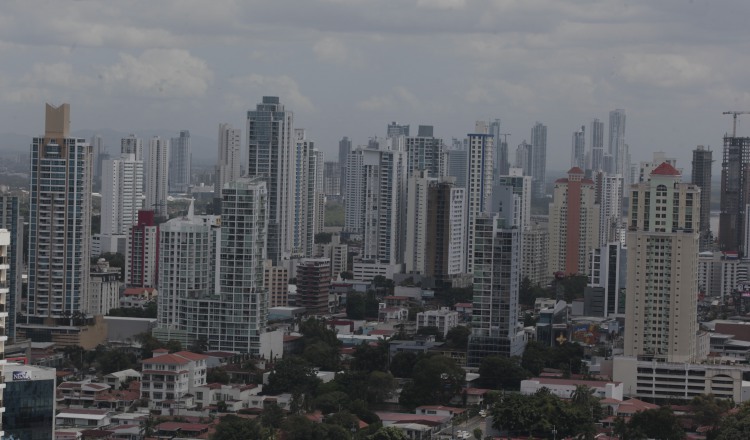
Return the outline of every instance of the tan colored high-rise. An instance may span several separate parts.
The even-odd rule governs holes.
[[[591,179],[584,178],[584,173],[579,167],[574,167],[569,170],[567,178],[558,179],[555,183],[553,193],[553,201],[549,206],[549,245],[548,270],[550,274],[560,272],[565,275],[576,274],[585,274],[587,267],[587,256],[590,251],[598,246],[599,207],[596,203],[595,185]]]
[[[700,188],[693,184],[680,182],[680,172],[665,161],[653,170],[648,181],[630,186],[630,208],[628,218],[627,248],[628,252],[625,339],[625,355],[668,362],[690,362],[696,360],[696,333],[698,329],[696,318],[698,287],[698,274]]]

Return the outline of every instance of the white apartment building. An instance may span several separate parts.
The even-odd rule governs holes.
[[[148,167],[146,176],[145,193],[145,209],[154,210],[158,216],[167,217],[168,213],[167,208],[167,204],[169,177],[169,141],[164,140],[157,136],[150,139],[149,144]]]
[[[122,283],[120,280],[120,268],[110,267],[108,262],[104,259],[100,258],[90,274],[89,296],[86,306],[86,313],[93,315],[107,315],[111,309],[119,308],[119,294]]]
[[[294,181],[295,165],[293,119],[293,113],[285,109],[277,96],[264,96],[261,103],[257,104],[256,109],[247,112],[248,164],[247,175],[251,177],[264,177],[266,181],[268,202],[268,220],[267,229],[268,257],[276,265],[280,265],[282,260],[289,257],[292,250],[294,205]]]
[[[424,274],[426,270],[426,253],[428,216],[428,188],[431,182],[436,180],[427,177],[428,171],[416,171],[408,180],[406,211],[406,233],[404,263],[406,273]]]
[[[33,138],[31,149],[31,178],[29,206],[29,237],[28,298],[25,313],[31,320],[40,323],[46,318],[62,318],[76,312],[84,312],[83,306],[88,296],[88,287],[91,220],[92,148],[85,140],[69,136],[70,109],[68,103],[56,107],[46,104],[45,136]]]
[[[465,239],[467,267],[466,272],[472,274],[474,267],[474,222],[480,214],[489,212],[491,204],[493,171],[493,154],[494,150],[493,137],[486,132],[486,127],[482,130],[482,125],[478,121],[476,133],[468,133],[468,168],[466,202],[466,228]]]
[[[508,175],[500,175],[495,183],[495,188],[502,187],[510,187],[511,192],[518,196],[514,201],[515,205],[513,209],[515,225],[524,231],[531,227],[531,208],[532,180],[531,176],[524,176],[521,168],[510,168]],[[493,194],[493,200],[496,195]]]
[[[628,255],[627,274],[626,316],[624,352],[626,356],[635,356],[670,362],[691,362],[696,360],[696,336],[698,329],[696,318],[698,287],[698,273],[700,188],[692,184],[680,183],[680,172],[665,161],[652,171],[649,181],[631,186],[627,242]]]
[[[624,393],[623,384],[619,382],[591,380],[580,380],[545,377],[537,377],[521,381],[520,390],[521,394],[530,395],[534,394],[542,388],[545,388],[555,395],[563,399],[571,399],[578,386],[586,386],[591,389],[593,396],[602,399],[610,399],[623,400]]]
[[[718,297],[722,299],[732,294],[739,284],[750,280],[750,260],[742,259],[739,258],[737,252],[711,252],[707,251],[699,253],[698,262],[698,283],[700,291],[708,297]]]
[[[162,410],[186,408],[186,400],[191,399],[197,388],[205,385],[207,369],[206,360],[208,356],[185,351],[170,353],[165,349],[154,350],[153,357],[142,361],[141,398],[149,400],[149,408]]]
[[[131,226],[137,222],[137,212],[142,209],[143,197],[143,161],[136,160],[134,154],[124,154],[117,159],[105,160],[103,164],[101,210],[101,234],[105,236],[126,234]]]
[[[0,229],[0,325],[0,375],[2,372],[3,368],[6,363],[5,356],[5,343],[8,338],[5,331],[8,318],[8,310],[6,301],[9,293],[10,256],[8,252],[11,244],[11,237],[10,232],[6,229]],[[0,413],[5,410],[3,397],[5,386],[4,382],[0,379]],[[0,419],[0,437],[3,437],[2,424]]]
[[[422,328],[427,327],[434,327],[438,328],[439,332],[445,337],[451,329],[459,325],[459,314],[457,311],[453,311],[446,307],[442,307],[438,310],[431,310],[417,313],[416,320],[417,331]]]
[[[608,243],[617,239],[617,233],[621,225],[623,193],[623,179],[621,174],[609,174],[602,172],[597,172],[594,177],[596,202],[599,206],[599,225],[598,230],[599,234],[597,247],[605,246]]]
[[[242,137],[241,130],[233,128],[231,124],[225,123],[219,124],[218,135],[218,161],[216,171],[216,185],[214,191],[214,196],[218,198],[225,184],[239,178],[241,174]]]
[[[551,278],[551,273],[548,269],[549,238],[548,223],[532,222],[532,226],[528,229],[522,232],[522,241],[521,250],[522,254],[521,263],[521,279],[528,277],[533,285],[538,285],[545,286]]]

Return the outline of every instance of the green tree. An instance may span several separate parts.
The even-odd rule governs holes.
[[[516,357],[510,358],[495,356],[490,356],[483,359],[479,367],[480,381],[482,387],[492,389],[516,390],[520,389],[520,382],[530,376],[528,372],[520,365],[520,359]]]
[[[343,408],[347,408],[350,402],[349,396],[347,393],[339,391],[319,395],[315,400],[315,407],[320,410],[324,414],[329,414],[341,411]]]
[[[481,440],[483,435],[483,433],[482,429],[477,427],[473,431],[473,435],[475,439],[476,440]]]
[[[538,376],[546,365],[549,349],[548,347],[536,341],[530,341],[524,350],[522,357],[521,366],[528,371],[534,376]]]
[[[746,402],[739,407],[738,411],[732,414],[726,415],[722,420],[717,429],[713,433],[714,435],[713,440],[735,440],[748,438],[750,431],[750,403]]]
[[[258,423],[253,420],[243,418],[230,414],[222,417],[220,421],[216,426],[216,430],[212,437],[212,440],[235,440],[258,439],[264,438],[262,430]]]
[[[375,346],[364,342],[355,348],[351,365],[351,369],[359,371],[365,371],[370,372],[375,370],[386,371],[388,360],[387,343],[381,339]]]
[[[214,368],[208,369],[206,377],[206,383],[216,383],[227,384],[231,381],[229,375],[225,369],[220,367],[216,367]]]
[[[320,381],[311,365],[302,358],[293,356],[283,358],[274,365],[273,372],[269,375],[268,384],[263,390],[270,394],[275,394],[284,392],[304,394],[312,394]]]
[[[329,345],[322,341],[316,341],[306,346],[303,352],[303,357],[312,365],[322,370],[329,371],[335,371],[339,369],[340,365],[339,351],[337,347]]]
[[[408,440],[408,437],[400,429],[393,427],[383,427],[373,434],[367,437],[367,440]]]
[[[265,406],[260,415],[260,422],[262,426],[273,429],[277,429],[281,427],[283,421],[285,416],[283,409],[275,403],[270,404]]]
[[[390,370],[393,375],[399,378],[408,378],[412,376],[413,369],[418,357],[416,353],[403,351],[396,353],[391,360],[390,365]]]
[[[702,426],[710,426],[713,430],[717,429],[722,417],[732,406],[731,401],[724,399],[718,399],[712,394],[695,396],[690,403],[691,411],[696,422]]]
[[[377,371],[371,371],[367,380],[367,384],[368,394],[367,392],[368,401],[374,403],[380,403],[390,398],[394,393],[397,387],[397,383],[393,375],[389,372]]]
[[[417,332],[418,336],[419,335],[435,336],[436,341],[443,341],[443,334],[437,326],[426,326],[420,328]],[[416,320],[416,313],[415,318]]]
[[[471,329],[466,326],[456,326],[449,330],[445,338],[445,347],[456,350],[466,350],[468,346],[468,340],[471,333]]]
[[[346,308],[346,314],[349,319],[361,320],[365,318],[365,295],[358,293],[347,293]]]
[[[653,438],[665,440],[680,440],[685,438],[685,433],[678,418],[669,407],[660,407],[660,408],[641,411],[634,414],[627,424],[627,429],[628,437],[637,439],[644,438]]]
[[[301,322],[299,329],[304,338],[304,344],[307,346],[316,342],[322,342],[332,347],[339,347],[342,343],[337,339],[336,332],[327,327],[324,321],[311,317],[306,320]]]
[[[349,280],[353,279],[353,273],[350,271],[342,271],[340,274],[342,280]]]
[[[169,350],[170,353],[173,353],[178,352],[183,350],[182,344],[179,341],[175,340],[170,340],[166,342],[165,348]]]
[[[404,406],[413,407],[422,405],[447,404],[460,390],[465,378],[465,372],[451,359],[441,355],[437,355],[423,358],[417,362],[412,373],[412,381],[405,386],[398,402]]]
[[[99,370],[104,374],[108,374],[114,372],[137,367],[136,356],[132,354],[119,349],[112,349],[106,351],[98,357],[97,362],[99,366]]]

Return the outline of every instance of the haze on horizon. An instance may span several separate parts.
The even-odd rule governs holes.
[[[718,4],[705,0],[602,0],[523,0],[314,0],[293,2],[164,0],[111,2],[73,1],[39,3],[20,1],[4,2],[0,28],[0,132],[36,136],[43,132],[44,103],[71,103],[72,130],[103,129],[137,133],[156,130],[171,138],[182,128],[213,141],[220,121],[244,128],[246,110],[254,108],[264,95],[276,95],[295,113],[295,127],[305,128],[330,160],[336,160],[338,139],[348,135],[357,146],[373,135],[384,136],[387,122],[435,125],[435,135],[447,141],[473,131],[475,120],[500,118],[512,153],[522,140],[529,140],[531,127],[537,120],[548,125],[548,170],[567,168],[573,131],[597,117],[608,124],[608,112],[618,107],[627,111],[626,139],[634,162],[648,159],[658,149],[678,158],[678,166],[689,172],[691,150],[700,143],[720,152],[723,135],[731,130],[731,118],[720,113],[729,110],[750,110],[749,36],[745,22],[750,13],[750,2],[731,0]],[[750,115],[739,117],[738,135],[750,135]],[[215,143],[207,143],[205,152],[194,155],[209,158],[215,155]]]

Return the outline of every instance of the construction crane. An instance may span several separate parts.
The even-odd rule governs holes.
[[[726,111],[721,114],[726,115],[733,115],[733,132],[732,137],[736,137],[736,133],[737,117],[739,115],[746,114],[750,114],[750,111]]]

